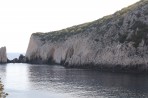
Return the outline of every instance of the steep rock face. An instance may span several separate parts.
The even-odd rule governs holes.
[[[6,63],[7,61],[6,48],[7,47],[1,47],[0,50],[0,63]]]
[[[68,67],[82,67],[93,66],[103,68],[114,68],[120,66],[120,68],[130,68],[147,69],[148,65],[148,0],[142,0],[135,4],[121,10],[109,16],[106,16],[98,20],[88,23],[83,24],[58,31],[51,32],[47,33],[36,33],[32,34],[28,48],[26,53],[26,57],[28,62],[37,63],[60,63]]]

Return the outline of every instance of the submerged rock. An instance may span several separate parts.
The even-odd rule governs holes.
[[[117,12],[112,15],[106,16],[100,19],[95,21],[64,29],[63,30],[46,33],[36,33],[32,34],[30,40],[27,51],[25,57],[26,55],[27,62],[32,63],[56,63],[61,64],[67,67],[92,67],[100,69],[125,70],[148,70],[148,9],[148,0],[141,0],[135,4],[121,10]]]

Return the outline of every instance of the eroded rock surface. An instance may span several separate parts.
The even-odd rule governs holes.
[[[1,47],[0,50],[0,63],[7,63],[7,56],[6,51],[6,47]]]
[[[88,23],[87,23],[57,31],[46,33],[35,33],[31,35],[30,42],[26,54],[27,62],[34,63],[58,63],[68,67],[85,67],[89,66],[103,68],[115,68],[124,70],[133,69],[131,70],[138,69],[147,70],[148,64],[148,0],[142,0],[135,4],[121,10],[117,12],[112,15],[106,16],[98,20]]]

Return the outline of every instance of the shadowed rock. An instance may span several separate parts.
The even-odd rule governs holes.
[[[12,60],[7,59],[7,62],[10,63],[26,63],[26,59],[24,55],[22,54],[20,54],[19,58],[15,58]]]

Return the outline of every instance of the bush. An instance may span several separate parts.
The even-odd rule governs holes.
[[[0,80],[0,98],[6,98],[6,97],[8,94],[4,92],[4,86],[1,82]]]

